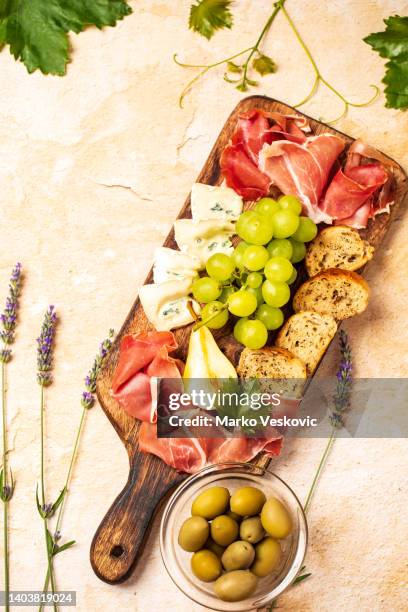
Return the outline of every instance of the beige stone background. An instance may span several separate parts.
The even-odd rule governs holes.
[[[55,496],[62,484],[80,415],[79,399],[83,379],[99,343],[110,326],[119,329],[151,264],[153,249],[162,243],[228,114],[243,95],[222,80],[222,71],[209,73],[186,100],[185,109],[180,111],[176,98],[191,73],[173,64],[172,53],[193,62],[216,60],[253,43],[271,8],[271,2],[242,0],[235,2],[235,28],[218,34],[210,43],[188,31],[186,24],[190,2],[131,1],[135,12],[114,28],[72,36],[73,61],[65,78],[30,75],[4,51],[0,54],[0,172],[2,219],[0,275],[0,295],[3,302],[10,270],[15,261],[22,261],[26,277],[14,359],[9,369],[9,419],[13,450],[10,460],[18,483],[12,505],[11,545],[12,588],[40,589],[45,568],[42,531],[35,507],[34,493],[39,471],[39,393],[35,380],[35,343],[44,310],[49,303],[55,304],[61,319],[55,357],[55,383],[47,393],[47,473],[50,495]],[[408,609],[407,576],[407,487],[408,457],[406,440],[337,440],[310,512],[310,546],[306,563],[312,577],[280,598],[279,609],[290,611],[400,611]],[[106,611],[201,610],[175,589],[160,560],[156,523],[146,551],[133,577],[123,586],[109,586],[96,579],[89,564],[89,547],[94,531],[126,479],[128,465],[125,451],[100,407],[89,413],[63,526],[63,537],[78,540],[76,546],[56,559],[58,587],[76,590],[80,612]],[[326,76],[356,102],[370,96],[369,84],[381,82],[384,63],[361,40],[368,33],[382,29],[382,18],[408,8],[401,0],[346,0],[293,2],[286,3]],[[401,211],[368,274],[373,293],[368,312],[347,324],[359,376],[408,376],[408,343],[406,273],[408,215]],[[281,67],[277,73],[262,80],[258,91],[292,104],[303,97],[312,83],[312,70],[281,16],[276,22],[265,46]],[[377,146],[408,168],[408,114],[385,108],[382,96],[370,108],[352,109],[337,127]],[[288,445],[274,467],[304,500],[324,445],[325,440],[301,440]],[[336,99],[323,88],[305,110],[316,118],[332,118],[341,109]]]

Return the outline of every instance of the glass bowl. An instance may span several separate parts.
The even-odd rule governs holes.
[[[206,467],[188,478],[174,491],[165,508],[160,527],[160,545],[162,558],[167,571],[175,584],[185,595],[195,602],[207,608],[221,612],[244,612],[266,606],[287,589],[297,576],[302,565],[306,553],[308,534],[306,518],[302,506],[294,493],[286,483],[268,469],[249,464],[233,463],[224,463]],[[202,582],[193,575],[190,566],[192,553],[185,552],[178,544],[178,535],[181,525],[190,515],[192,501],[198,494],[211,486],[223,486],[229,489],[231,493],[243,486],[254,486],[260,488],[268,498],[272,496],[279,498],[290,513],[293,524],[292,533],[284,540],[280,541],[283,553],[280,565],[272,574],[259,580],[257,590],[247,599],[237,602],[224,602],[215,595],[213,584]]]

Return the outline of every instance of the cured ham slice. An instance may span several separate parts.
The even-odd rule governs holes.
[[[210,444],[209,463],[221,463],[230,461],[245,462],[252,460],[262,451],[271,456],[276,456],[280,454],[283,441],[283,436],[276,432],[275,436],[266,438],[235,438],[215,439],[207,440]]]
[[[322,210],[331,217],[339,220],[349,218],[381,187],[385,184],[388,179],[388,174],[382,165],[377,163],[364,165],[338,171],[329,186],[321,206]]]
[[[227,185],[232,188],[246,200],[256,200],[268,194],[270,189],[271,181],[259,168],[259,155],[264,145],[269,144],[275,141],[288,140],[297,143],[303,143],[306,139],[305,133],[310,129],[306,119],[295,115],[284,115],[280,113],[267,113],[259,109],[254,109],[246,113],[241,114],[238,118],[237,127],[232,137],[231,142],[222,153],[220,161],[221,170],[226,180]]]
[[[357,229],[366,227],[369,219],[383,212],[388,212],[393,199],[393,178],[391,168],[394,163],[372,147],[364,144],[360,140],[356,140],[349,149],[345,166],[337,172],[328,188],[321,205],[322,210],[335,219],[337,223],[348,225]],[[368,157],[371,163],[365,163]]]
[[[305,142],[301,144],[283,140],[264,146],[260,155],[260,167],[270,178],[272,184],[285,194],[297,195],[303,205],[304,213],[317,223],[322,222],[331,222],[331,217],[327,212],[319,208],[319,201],[328,181],[330,172],[336,160],[344,148],[344,142],[337,136],[330,134],[320,134],[322,135],[307,138]]]
[[[124,337],[121,344],[119,361],[113,377],[112,386],[112,395],[129,415],[140,420],[154,422],[157,418],[154,398],[155,384],[155,379],[160,378],[181,380],[182,363],[169,356],[169,352],[174,350],[178,347],[172,332],[157,332],[153,331],[137,335],[128,335]]]
[[[143,422],[139,432],[139,447],[141,451],[154,454],[161,458],[165,463],[177,470],[182,472],[193,473],[204,467],[207,461],[207,439],[185,438],[157,438],[157,424]]]
[[[269,178],[263,173],[259,169],[246,153],[244,146],[241,142],[240,144],[226,146],[223,151],[220,158],[220,166],[228,187],[232,188],[246,200],[256,200],[268,194],[271,182]]]

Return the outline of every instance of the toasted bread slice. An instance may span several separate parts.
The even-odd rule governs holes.
[[[288,350],[306,364],[307,371],[308,375],[312,375],[335,334],[337,330],[337,325],[335,320],[332,316],[309,311],[304,311],[293,315],[285,322],[278,335],[276,342],[277,346]]]
[[[375,249],[366,241],[362,239],[357,231],[347,226],[332,226],[322,230],[308,247],[305,261],[308,274],[311,277],[324,270],[331,268],[339,268],[354,271],[360,268],[372,258]]]
[[[290,352],[284,348],[270,347],[254,350],[246,348],[242,351],[237,369],[238,373],[241,377],[246,378],[295,379],[299,378],[303,379],[307,377],[306,367],[304,363]]]
[[[319,273],[301,285],[294,297],[293,306],[295,312],[306,311],[312,311],[330,315],[337,320],[342,320],[351,317],[364,311],[368,304],[370,290],[366,281],[356,272],[334,268]]]

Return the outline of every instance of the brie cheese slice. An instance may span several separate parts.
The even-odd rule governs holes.
[[[243,204],[242,198],[231,188],[224,186],[215,186],[199,183],[195,183],[192,188],[191,193],[191,202],[192,220],[199,221],[211,219],[232,220],[236,220],[242,212]]]
[[[199,258],[187,254],[167,247],[160,247],[155,250],[154,257],[153,278],[155,283],[160,283],[172,280],[180,280],[189,279],[192,281],[197,275],[200,266],[200,262]]]
[[[198,304],[188,296],[191,286],[191,279],[187,279],[181,280],[174,280],[165,282],[158,284],[151,284],[142,286],[139,292],[139,298],[148,319],[157,331],[168,331],[192,323],[194,319],[187,305],[190,301],[195,312],[199,314],[200,308]]]

